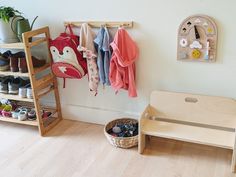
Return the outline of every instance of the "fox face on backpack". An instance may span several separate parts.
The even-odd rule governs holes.
[[[50,40],[50,49],[51,55],[53,59],[53,63],[51,67],[53,72],[55,76],[65,79],[66,78],[76,79],[80,79],[87,74],[87,64],[81,53],[77,50],[77,48],[79,44],[79,37],[73,34],[72,30],[70,26],[68,26],[70,33],[70,34],[65,33],[61,33],[60,36],[53,40]]]

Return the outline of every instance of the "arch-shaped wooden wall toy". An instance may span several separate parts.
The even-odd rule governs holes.
[[[177,55],[177,59],[183,61],[192,61],[211,62],[215,62],[216,60],[217,48],[217,37],[218,35],[217,28],[216,24],[213,19],[205,15],[194,15],[185,19],[181,24],[178,31]]]

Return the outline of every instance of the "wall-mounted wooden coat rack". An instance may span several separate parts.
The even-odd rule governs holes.
[[[79,27],[84,23],[86,23],[90,25],[91,27],[95,28],[99,28],[104,25],[105,26],[110,28],[121,27],[131,28],[133,27],[133,23],[132,21],[128,22],[115,22],[99,21],[79,21],[71,22],[68,21],[64,22],[64,25],[70,25]]]

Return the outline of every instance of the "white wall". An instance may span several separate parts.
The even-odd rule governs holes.
[[[123,91],[116,95],[112,89],[108,88],[104,90],[100,88],[98,96],[94,97],[90,95],[86,79],[81,80],[67,81],[66,89],[60,89],[64,117],[72,119],[101,123],[116,117],[128,115],[133,117],[137,117],[147,104],[149,95],[152,90],[157,89],[213,95],[223,96],[236,98],[236,28],[235,21],[236,13],[235,9],[236,5],[236,0],[219,1],[213,0],[150,0],[90,0],[83,1],[81,0],[69,0],[65,1],[51,0],[36,0],[32,1],[24,0],[14,0],[9,1],[5,0],[0,4],[12,6],[25,13],[25,15],[31,19],[38,14],[39,18],[36,23],[36,27],[49,25],[54,38],[63,30],[63,21],[67,20],[82,21],[80,20],[128,21],[130,20],[135,22],[134,28],[129,30],[132,37],[137,41],[140,51],[140,56],[137,65],[137,78],[138,98],[128,98],[127,93]],[[218,53],[217,62],[213,64],[201,63],[192,63],[176,61],[176,46],[177,30],[180,23],[188,16],[195,14],[205,14],[211,16],[215,19],[219,29]]]

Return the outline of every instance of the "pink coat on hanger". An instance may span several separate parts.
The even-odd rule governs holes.
[[[113,53],[111,59],[109,77],[111,84],[112,87],[118,92],[121,88],[127,90],[130,97],[137,97],[137,93],[135,83],[135,62],[137,58],[138,54],[138,49],[135,43],[131,38],[125,29],[121,28],[119,28],[114,38],[114,41],[110,44],[113,49]]]

